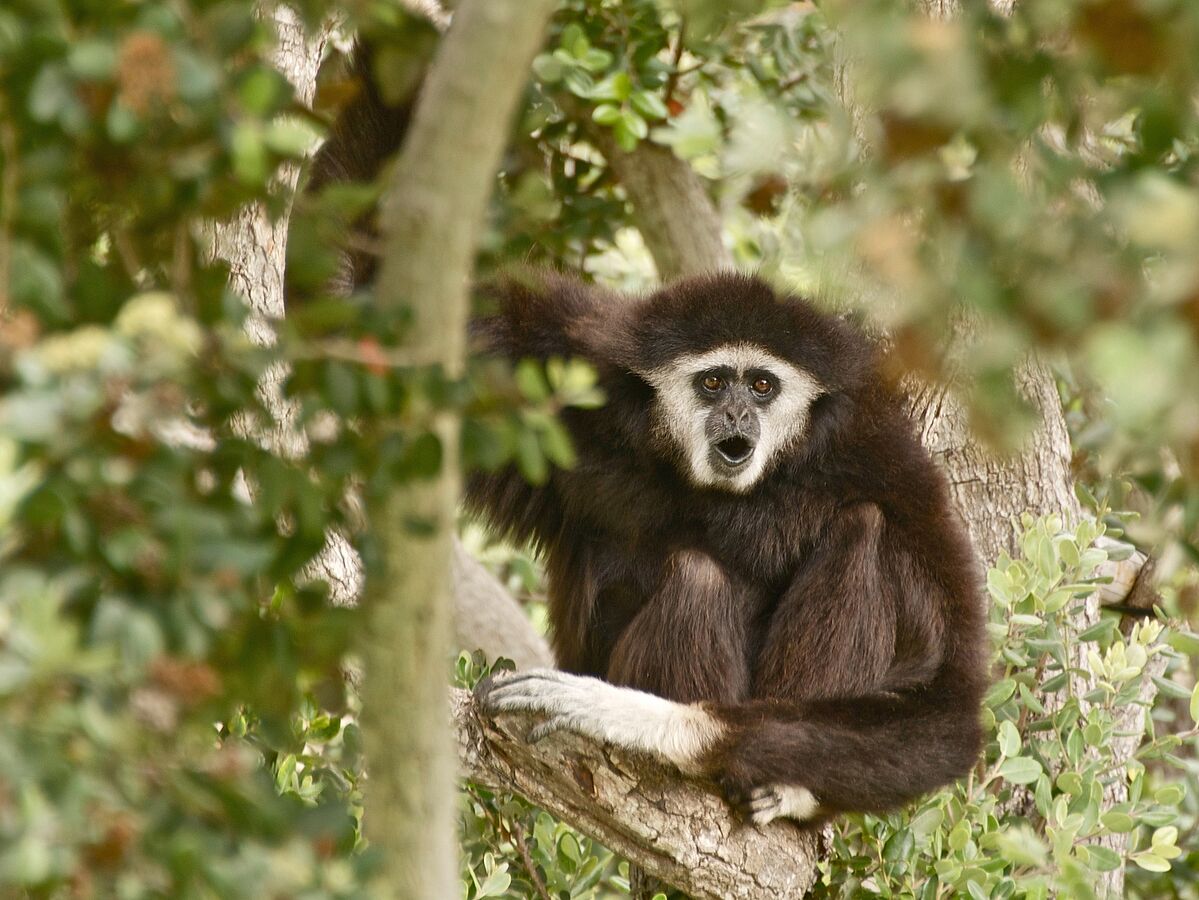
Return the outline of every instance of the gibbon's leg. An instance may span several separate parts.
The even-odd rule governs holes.
[[[660,585],[620,634],[610,656],[606,678],[611,683],[634,688],[683,703],[706,701],[733,703],[747,698],[750,684],[746,618],[752,613],[751,597],[710,557],[694,549],[673,553],[667,560]]]
[[[536,670],[486,682],[476,691],[486,712],[519,711],[544,713],[548,718],[532,730],[528,739],[535,741],[557,730],[570,730],[607,742],[658,756],[693,774],[697,758],[713,745],[721,730],[718,722],[697,705],[686,705],[701,700],[735,703],[746,698],[749,682],[744,616],[748,614],[745,590],[734,583],[712,559],[696,550],[675,552],[667,561],[661,583],[618,638],[608,665],[608,681],[547,670]]]
[[[758,824],[780,816],[801,820],[841,811],[875,811],[892,808],[963,775],[975,762],[982,742],[977,714],[984,681],[973,634],[964,635],[962,652],[955,652],[945,623],[937,621],[936,589],[910,568],[888,585],[881,572],[882,517],[872,506],[846,510],[780,602],[753,676],[754,700],[686,705],[592,679],[551,672],[531,672],[479,686],[485,711],[535,711],[550,717],[529,735],[533,741],[562,728],[668,759],[685,773],[711,776],[720,783],[732,805]],[[903,607],[906,634],[896,641],[896,609]]]
[[[839,811],[876,811],[894,807],[963,775],[976,760],[981,742],[977,715],[983,684],[981,661],[968,650],[956,653],[940,590],[916,567],[887,552],[886,524],[876,507],[863,505],[844,511],[779,603],[754,673],[754,701],[711,707],[722,723],[721,738],[700,765],[721,783],[730,802],[758,822],[782,815],[799,818]],[[968,648],[974,632],[961,635]],[[956,626],[971,629],[972,621]]]

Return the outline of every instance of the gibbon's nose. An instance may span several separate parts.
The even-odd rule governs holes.
[[[752,423],[752,411],[746,407],[731,407],[725,410],[725,420],[730,429],[742,433],[748,432]]]

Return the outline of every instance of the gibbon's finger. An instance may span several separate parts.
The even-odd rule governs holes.
[[[505,685],[516,684],[529,681],[542,681],[560,683],[567,681],[571,676],[551,669],[536,668],[519,672],[498,674],[490,677]]]
[[[563,690],[557,682],[548,682],[529,679],[514,684],[507,681],[491,686],[485,696],[481,697],[481,704],[484,711],[489,713],[504,712],[536,712],[559,713],[570,706],[571,695]]]
[[[752,811],[756,811],[765,810],[771,808],[776,808],[781,805],[782,799],[774,789],[770,788],[758,788],[751,791],[747,806]]]
[[[489,675],[478,682],[474,690],[475,696],[481,701],[493,694],[498,690],[504,689],[534,681],[548,682],[557,684],[565,680],[559,673],[544,669],[534,669],[523,672],[515,673],[500,673]]]
[[[538,676],[533,671],[516,674],[500,673],[489,675],[479,681],[474,688],[474,696],[485,708],[496,698],[511,692],[512,688]]]
[[[745,817],[755,825],[762,826],[768,824],[782,814],[782,799],[772,788],[759,788],[751,792],[750,799],[744,810]]]
[[[545,738],[560,731],[569,730],[569,719],[565,716],[554,716],[530,729],[525,739],[527,744],[536,744]]]

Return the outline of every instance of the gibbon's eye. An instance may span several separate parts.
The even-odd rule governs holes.
[[[751,386],[752,391],[759,397],[763,397],[767,396],[773,391],[774,387],[771,381],[765,378],[760,377],[753,382]]]
[[[724,380],[718,376],[714,375],[707,375],[702,382],[703,387],[706,391],[714,393],[723,388],[725,384]]]

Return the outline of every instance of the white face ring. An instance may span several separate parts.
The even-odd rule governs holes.
[[[657,400],[655,415],[657,429],[679,449],[685,462],[687,476],[695,485],[720,488],[740,493],[750,490],[769,468],[774,460],[804,433],[808,422],[811,403],[825,391],[813,376],[758,346],[742,343],[722,345],[702,353],[680,355],[664,367],[639,374],[655,389]],[[722,472],[712,465],[706,423],[710,411],[695,391],[694,380],[700,373],[723,367],[732,370],[739,377],[752,370],[762,370],[770,373],[776,385],[772,402],[762,407],[759,414],[761,429],[754,455],[745,467],[733,473]]]

